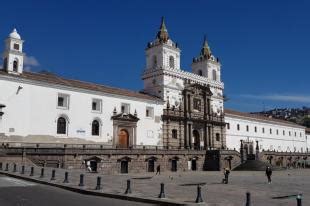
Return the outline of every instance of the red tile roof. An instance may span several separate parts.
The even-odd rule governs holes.
[[[260,121],[269,122],[273,122],[275,123],[289,125],[294,127],[305,128],[305,127],[289,121],[278,119],[267,117],[263,115],[247,113],[237,111],[229,109],[225,109],[225,115],[231,115],[244,117],[254,119],[256,119]]]
[[[4,76],[8,76],[20,79],[30,80],[47,83],[50,84],[59,85],[76,88],[106,93],[119,95],[124,96],[139,98],[141,99],[154,100],[162,101],[160,98],[139,92],[127,90],[125,89],[116,88],[98,84],[76,80],[68,79],[49,73],[38,73],[25,71],[21,74],[20,75],[10,74],[3,70],[0,70],[0,75]]]

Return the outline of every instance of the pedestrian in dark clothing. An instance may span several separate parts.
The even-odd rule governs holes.
[[[160,165],[158,165],[156,169],[156,175],[159,174],[160,176]]]
[[[228,184],[228,179],[230,172],[231,171],[227,168],[224,168],[224,178],[223,183]]]
[[[271,180],[272,170],[270,166],[267,166],[266,169],[266,175],[268,179],[268,184],[272,183],[271,182]]]

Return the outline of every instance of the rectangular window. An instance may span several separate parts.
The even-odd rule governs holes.
[[[257,127],[255,125],[254,130],[256,133],[257,131]]]
[[[129,114],[130,112],[130,104],[126,103],[122,103],[121,106],[121,112],[124,113]]]
[[[240,125],[238,123],[237,125],[237,129],[239,132],[240,128]]]
[[[272,129],[270,127],[270,134],[272,134]]]
[[[220,134],[218,133],[216,133],[216,141],[220,141]]]
[[[14,44],[13,48],[16,50],[19,50],[19,44]]]
[[[289,131],[289,136],[291,136],[291,131]]]
[[[92,108],[92,111],[97,112],[101,112],[102,110],[102,100],[98,99],[92,99],[92,106],[91,104]]]
[[[295,131],[295,133],[295,138],[297,135]]]
[[[227,128],[229,131],[230,127],[230,123],[227,123]]]
[[[279,133],[278,128],[276,131],[277,136]]]
[[[146,117],[153,118],[154,116],[154,108],[152,107],[146,107]]]
[[[193,102],[193,109],[199,111],[201,111],[201,100],[199,99],[194,99]]]
[[[68,94],[64,94],[60,93],[58,94],[57,103],[57,107],[63,109],[68,109],[69,107],[69,96]]]
[[[247,133],[249,130],[249,126],[247,124],[246,129]]]
[[[265,133],[265,129],[263,127],[262,129],[262,133]]]
[[[283,130],[283,136],[285,136],[285,130]]]

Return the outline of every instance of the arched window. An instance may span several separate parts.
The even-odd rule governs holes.
[[[67,122],[65,118],[63,117],[59,117],[57,121],[57,134],[67,134]]]
[[[6,69],[7,69],[7,58],[5,58],[3,64],[3,68]]]
[[[156,68],[157,66],[157,58],[155,54],[152,58],[153,66],[153,68]]]
[[[170,56],[169,59],[169,66],[170,68],[174,68],[175,66],[175,61],[173,56]]]
[[[213,80],[216,81],[217,79],[216,74],[217,76],[216,71],[217,70],[213,70],[212,72]]]
[[[95,119],[92,123],[92,135],[95,136],[99,136],[100,134],[100,125],[98,121],[96,120]]]
[[[174,129],[172,131],[172,138],[178,139],[177,138],[177,131],[178,130]]]
[[[16,72],[18,71],[18,60],[17,59],[13,61],[13,71]]]
[[[202,70],[199,70],[198,73],[198,75],[203,76],[203,74]]]

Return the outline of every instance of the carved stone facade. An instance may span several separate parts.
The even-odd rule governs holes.
[[[163,143],[166,148],[182,148],[199,150],[204,149],[222,149],[226,148],[225,131],[225,124],[223,116],[213,113],[211,109],[211,96],[213,95],[208,85],[206,86],[189,82],[189,81],[184,83],[183,97],[179,107],[172,106],[168,103],[163,115],[163,134],[164,138]]]

